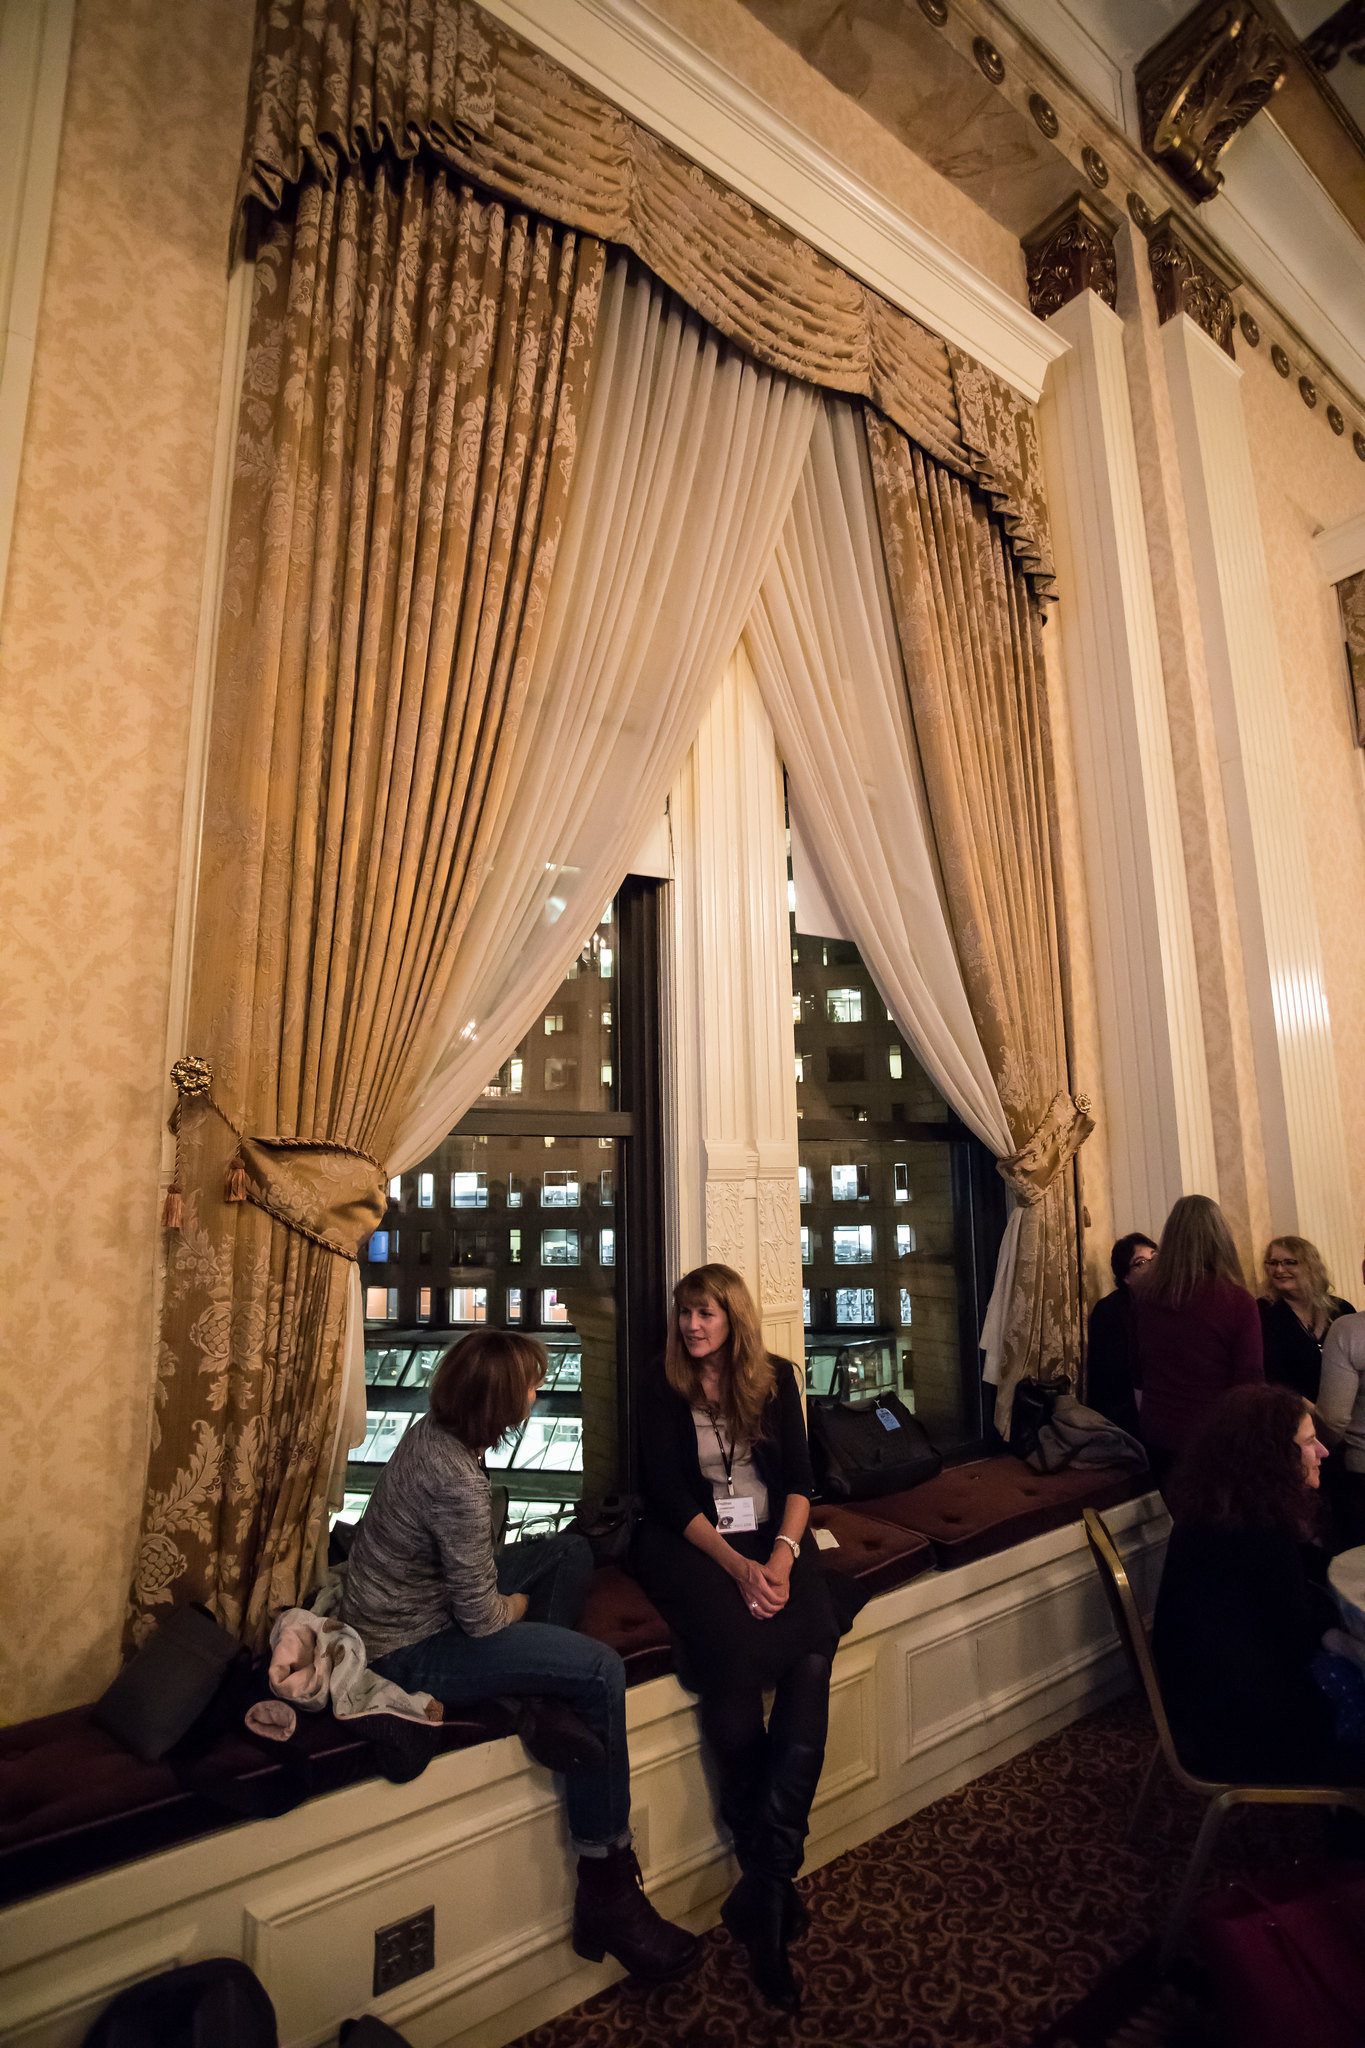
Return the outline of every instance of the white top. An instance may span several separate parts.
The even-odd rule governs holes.
[[[1345,1469],[1354,1473],[1365,1473],[1365,1311],[1338,1317],[1330,1326],[1323,1343],[1322,1368],[1317,1408],[1324,1421],[1337,1433],[1345,1432],[1343,1446]]]
[[[767,1490],[753,1463],[751,1445],[742,1441],[732,1449],[727,1422],[720,1416],[714,1425],[705,1407],[694,1407],[692,1413],[697,1435],[699,1461],[703,1477],[711,1484],[714,1499],[721,1500],[732,1496],[753,1498],[755,1527],[767,1521],[769,1512]],[[725,1466],[726,1455],[730,1457],[730,1473],[728,1482]]]

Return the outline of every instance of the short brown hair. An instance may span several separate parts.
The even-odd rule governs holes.
[[[526,1417],[528,1392],[545,1378],[548,1357],[542,1345],[527,1336],[503,1330],[483,1329],[464,1335],[446,1351],[435,1371],[429,1393],[430,1418],[475,1453],[483,1453]]]

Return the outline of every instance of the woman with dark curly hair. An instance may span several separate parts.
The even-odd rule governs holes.
[[[1365,1781],[1365,1751],[1341,1748],[1333,1738],[1330,1711],[1309,1670],[1325,1629],[1336,1625],[1336,1611],[1315,1576],[1322,1559],[1312,1549],[1321,1527],[1320,1468],[1328,1453],[1316,1437],[1312,1409],[1289,1388],[1259,1383],[1227,1392],[1203,1422],[1177,1466],[1169,1488],[1174,1521],[1157,1601],[1152,1648],[1181,1760],[1195,1773],[1222,1782],[1356,1784]]]

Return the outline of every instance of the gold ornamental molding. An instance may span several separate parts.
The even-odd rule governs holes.
[[[1109,308],[1116,309],[1117,277],[1112,226],[1088,198],[1079,192],[1069,199],[1023,240],[1030,305],[1037,318],[1046,319],[1086,289],[1093,290]]]
[[[1148,254],[1160,322],[1165,323],[1183,312],[1230,357],[1236,358],[1233,337],[1236,313],[1231,294],[1243,280],[1200,235],[1168,211],[1154,221],[1148,233]]]
[[[1289,52],[1250,0],[1205,0],[1137,63],[1136,73],[1142,140],[1146,153],[1167,171],[1198,204],[1214,197],[1224,181],[1217,161],[1234,137],[1267,102],[1286,76]]]

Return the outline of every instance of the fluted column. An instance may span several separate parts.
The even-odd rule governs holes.
[[[1157,1228],[1182,1192],[1217,1193],[1217,1173],[1194,941],[1123,344],[1123,322],[1092,290],[1084,290],[1053,314],[1048,323],[1071,347],[1051,368],[1040,420],[1060,593],[1055,622],[1069,700],[1094,959],[1106,1130],[1116,1231]]]
[[[702,1257],[735,1266],[754,1289],[769,1347],[800,1362],[804,1349],[797,1188],[797,1131],[782,772],[774,738],[745,654],[738,650],[728,665],[671,799],[674,834],[675,882],[669,1001],[675,1029],[675,1073],[670,1110],[674,1155],[680,1161],[674,1255],[680,1269]]]
[[[1167,320],[1162,335],[1194,561],[1200,618],[1219,744],[1251,1018],[1273,1228],[1300,1231],[1319,1245],[1337,1276],[1353,1271],[1359,1254],[1341,1115],[1339,1084],[1275,618],[1273,592],[1258,515],[1237,364],[1184,314]]]

